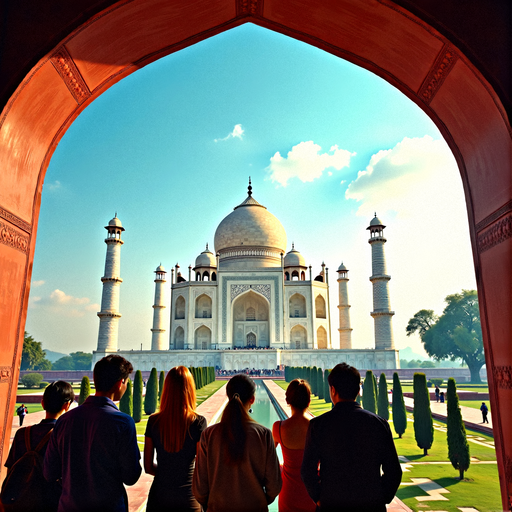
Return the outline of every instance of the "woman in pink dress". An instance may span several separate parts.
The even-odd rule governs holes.
[[[293,379],[286,390],[286,400],[291,408],[291,417],[286,420],[274,423],[272,431],[276,446],[281,443],[283,456],[282,477],[283,483],[278,502],[280,512],[312,512],[316,511],[316,505],[309,496],[303,483],[300,475],[306,437],[310,419],[305,414],[310,402],[311,388],[305,380]]]

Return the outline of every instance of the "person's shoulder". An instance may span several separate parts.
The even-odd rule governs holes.
[[[194,419],[194,424],[196,425],[198,429],[202,431],[206,429],[207,427],[207,421],[205,417],[201,415],[197,415],[195,421]]]

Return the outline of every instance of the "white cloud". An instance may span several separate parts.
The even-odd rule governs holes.
[[[344,167],[348,167],[350,163],[350,157],[356,154],[344,149],[339,149],[337,145],[332,146],[328,152],[320,153],[322,148],[317,144],[312,141],[305,141],[294,146],[288,153],[286,158],[281,157],[280,152],[276,152],[270,160],[270,164],[266,169],[269,174],[272,181],[278,183],[284,187],[290,179],[297,178],[304,182],[310,182],[322,176],[324,170],[330,168],[340,170]]]
[[[243,129],[241,124],[236,124],[234,127],[233,131],[226,136],[227,137],[216,139],[214,139],[214,143],[215,142],[225,141],[232,138],[237,138],[241,140],[242,140],[244,133],[244,129]]]
[[[32,281],[32,287],[39,287],[45,284],[45,281],[43,280],[35,280],[37,281]]]
[[[88,304],[91,300],[85,297],[81,298],[74,297],[70,295],[68,295],[64,292],[56,288],[50,295],[50,300],[55,303],[60,304],[72,304],[79,305]]]
[[[48,191],[55,191],[61,188],[62,186],[60,181],[56,180],[52,183],[45,183],[45,189]]]
[[[97,303],[91,304],[90,298],[84,297],[76,297],[66,294],[63,290],[56,289],[51,292],[49,296],[30,296],[29,307],[32,309],[44,310],[51,314],[74,318],[79,317],[83,317],[87,312],[94,311],[99,311],[100,307]]]

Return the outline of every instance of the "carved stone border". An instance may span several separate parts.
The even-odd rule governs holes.
[[[236,6],[237,16],[246,15],[262,15],[263,9],[263,0],[238,0]]]
[[[511,200],[489,215],[476,224],[476,231],[479,232],[490,225],[498,219],[508,213],[512,212],[512,200]]]
[[[488,229],[479,234],[477,240],[477,245],[479,253],[482,253],[512,237],[512,214],[499,220]]]
[[[10,382],[12,373],[12,368],[8,366],[0,366],[0,383],[6,383]]]
[[[26,254],[29,250],[30,240],[29,236],[27,236],[21,233],[16,229],[0,221],[0,243],[11,247],[21,252]]]
[[[459,57],[455,51],[446,45],[444,45],[435,62],[431,68],[420,88],[418,94],[426,104],[430,104],[430,103],[451,70],[454,66]]]
[[[495,366],[493,369],[493,376],[498,387],[505,389],[512,389],[512,366]]]
[[[2,218],[11,224],[19,228],[29,234],[31,233],[32,229],[31,225],[22,219],[15,215],[10,212],[4,208],[0,207],[0,218]]]
[[[74,98],[79,105],[91,96],[91,93],[85,81],[65,46],[61,46],[51,58],[51,62],[64,81]]]

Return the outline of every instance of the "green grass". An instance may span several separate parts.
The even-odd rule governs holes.
[[[40,403],[36,404],[36,403],[32,404],[25,404],[28,410],[28,414],[38,412],[43,410],[43,409]],[[14,417],[18,416],[16,415],[16,409],[20,406],[22,402],[19,402],[15,404]]]
[[[490,412],[491,408],[490,405],[490,401],[488,400],[459,400],[459,405],[467,407],[475,408],[476,409],[480,409],[482,402],[482,401],[485,402]]]

